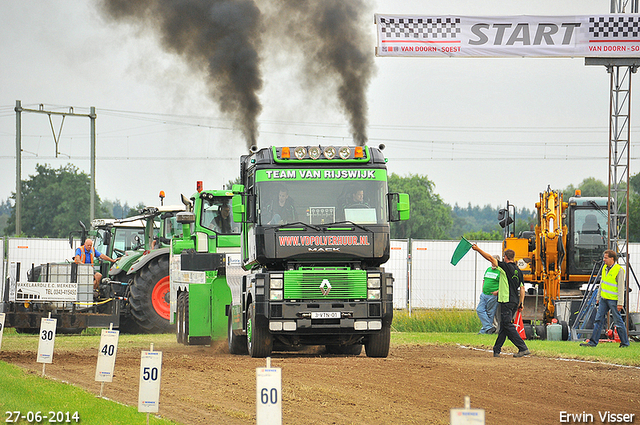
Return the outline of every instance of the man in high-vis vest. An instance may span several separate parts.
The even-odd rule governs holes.
[[[625,324],[621,316],[620,311],[624,308],[625,294],[625,269],[620,266],[617,262],[617,255],[615,251],[611,250],[606,250],[603,255],[604,264],[601,271],[601,280],[597,303],[598,307],[593,332],[591,337],[579,346],[594,347],[598,344],[603,324],[607,314],[610,311],[615,323],[620,340],[620,348],[629,347],[629,340]]]
[[[116,260],[110,258],[101,252],[97,251],[93,248],[93,241],[90,239],[86,239],[84,245],[76,249],[74,261],[77,264],[93,264],[94,260],[96,257],[106,261],[110,261],[113,264]],[[102,274],[97,271],[94,275],[94,290],[97,290],[100,282],[102,278]]]

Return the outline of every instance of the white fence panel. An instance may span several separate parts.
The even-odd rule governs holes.
[[[5,276],[4,268],[5,266],[4,243],[4,239],[0,237],[0,294],[0,303],[4,302],[5,282],[4,276]],[[2,311],[1,308],[0,306],[0,311]]]
[[[411,305],[416,308],[451,308],[474,309],[482,287],[483,272],[490,263],[471,250],[456,266],[450,265],[451,257],[459,241],[436,241],[412,240]],[[489,253],[500,253],[501,244],[499,241],[478,242],[479,247]]]
[[[71,261],[74,255],[74,251],[69,246],[68,239],[28,238],[8,238],[7,260],[7,264],[21,262],[21,268],[19,280],[23,282],[27,280],[27,272],[31,267],[50,262],[58,262]]]
[[[628,243],[628,254],[632,270],[636,273],[635,278],[633,273],[630,273],[629,280],[629,287],[631,291],[629,294],[629,312],[640,312],[640,289],[635,279],[636,276],[640,280],[640,243]]]
[[[384,266],[386,271],[391,271],[394,278],[393,293],[393,307],[397,309],[402,309],[407,307],[408,281],[408,241],[402,240],[392,240],[391,243],[390,259]]]

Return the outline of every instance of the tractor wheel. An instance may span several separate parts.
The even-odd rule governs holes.
[[[169,295],[170,291],[169,272],[169,264],[168,257],[164,256],[151,259],[134,277],[134,282],[130,289],[130,296],[129,300],[133,316],[138,325],[147,333],[166,333],[176,331],[169,322],[170,314]]]
[[[251,303],[248,310],[247,323],[247,350],[250,356],[256,358],[263,358],[269,356],[272,350],[273,341],[266,326],[260,324],[256,319],[255,304]]]
[[[142,328],[140,328],[132,316],[127,317],[123,317],[121,314],[120,320],[119,331],[125,334],[135,334],[146,333]]]
[[[361,354],[362,348],[362,344],[355,344],[346,346],[342,345],[326,345],[326,352],[329,354],[333,354],[352,355],[356,356]]]
[[[247,354],[247,345],[246,336],[234,335],[232,328],[233,317],[232,317],[231,312],[228,317],[228,346],[230,354]]]
[[[388,355],[390,343],[390,324],[383,324],[382,329],[377,333],[368,335],[365,341],[365,350],[367,357],[377,357],[386,358]]]

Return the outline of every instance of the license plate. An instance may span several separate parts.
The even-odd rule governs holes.
[[[341,313],[339,312],[312,312],[311,314],[311,318],[314,319],[340,319],[341,317]]]

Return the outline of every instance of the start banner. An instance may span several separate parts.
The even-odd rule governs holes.
[[[623,14],[568,16],[527,16],[477,17],[450,15],[440,16],[393,15],[375,14],[378,38],[376,56],[424,56],[479,57],[640,57],[640,14]]]

